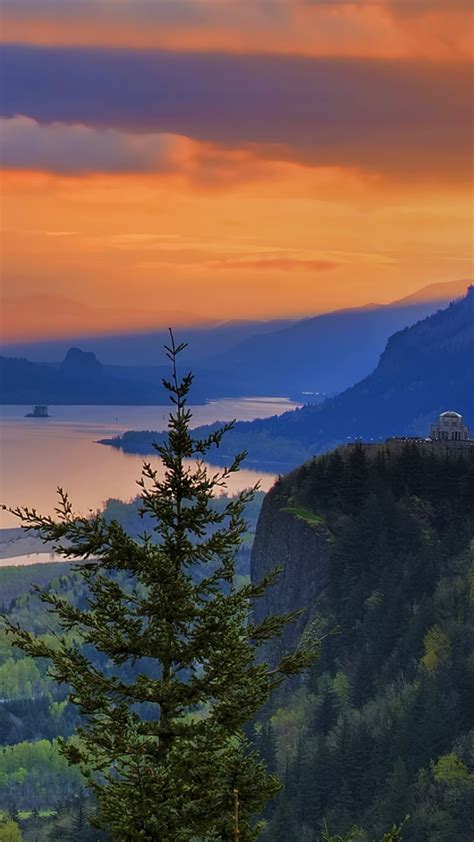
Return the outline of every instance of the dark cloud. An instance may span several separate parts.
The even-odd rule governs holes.
[[[467,176],[471,166],[472,131],[470,119],[471,82],[469,66],[463,65],[408,61],[156,52],[96,49],[48,48],[6,45],[3,56],[4,84],[3,116],[25,115],[41,123],[59,122],[140,133],[164,133],[177,134],[231,148],[257,145],[264,156],[313,164],[353,166],[393,173],[434,173]]]

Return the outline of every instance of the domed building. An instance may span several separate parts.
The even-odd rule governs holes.
[[[430,437],[433,441],[470,441],[470,436],[469,427],[465,425],[462,415],[454,411],[445,411],[439,415],[438,421],[431,426]]]

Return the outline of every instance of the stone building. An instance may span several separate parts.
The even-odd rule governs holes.
[[[462,415],[454,411],[447,411],[441,413],[436,423],[431,426],[430,437],[433,441],[470,441],[470,436],[469,427],[465,425]]]

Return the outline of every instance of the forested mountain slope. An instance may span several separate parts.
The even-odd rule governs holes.
[[[417,435],[426,436],[431,424],[439,413],[447,409],[458,410],[474,426],[474,287],[470,287],[467,295],[459,301],[391,337],[373,373],[340,395],[317,406],[305,406],[300,409],[267,419],[238,423],[224,441],[221,457],[226,460],[236,451],[247,449],[251,460],[275,466],[278,462],[287,467],[300,463],[313,454],[322,452],[350,438],[383,439],[389,436]],[[161,437],[157,433],[132,431],[109,443],[130,452],[152,452],[152,441]],[[198,428],[197,434],[206,434],[206,428]]]
[[[468,282],[461,281],[444,284],[434,284],[405,299],[385,305],[370,305],[327,313],[304,319],[275,331],[248,337],[238,345],[208,363],[219,370],[232,372],[249,394],[270,393],[297,396],[306,391],[334,395],[351,386],[373,370],[387,341],[392,334],[423,319],[449,304],[456,297],[465,295]]]
[[[285,567],[281,580],[272,587],[256,616],[306,607],[306,611],[278,647],[284,649],[308,634],[323,635],[322,655],[305,681],[296,682],[261,722],[260,747],[269,763],[284,777],[285,789],[273,810],[266,839],[276,842],[320,842],[324,818],[333,832],[343,833],[355,823],[367,832],[360,839],[379,838],[385,828],[410,816],[403,833],[405,842],[471,842],[474,837],[474,587],[474,448],[467,446],[457,453],[428,445],[396,444],[371,448],[357,445],[317,458],[278,481],[263,503],[252,556],[252,577],[256,582],[278,562]],[[272,646],[266,654],[273,661],[278,653]]]
[[[267,435],[280,436],[305,444],[314,452],[319,452],[327,446],[344,440],[348,437],[376,438],[394,435],[426,435],[431,420],[441,411],[452,408],[464,414],[468,420],[474,416],[474,287],[471,287],[466,297],[411,327],[397,333],[390,338],[375,371],[369,376],[337,397],[318,407],[309,406],[293,413],[286,413],[280,417],[238,426],[238,431],[250,436],[265,431]]]

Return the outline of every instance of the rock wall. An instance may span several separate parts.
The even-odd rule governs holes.
[[[276,485],[264,500],[257,527],[251,558],[251,581],[255,583],[277,566],[284,568],[275,583],[270,586],[264,597],[256,601],[254,608],[254,620],[259,623],[266,615],[304,609],[304,613],[296,622],[287,627],[281,639],[271,642],[263,652],[264,657],[272,663],[284,652],[295,645],[313,614],[316,599],[328,584],[328,533],[324,526],[309,522],[300,516],[285,510],[290,505]]]

